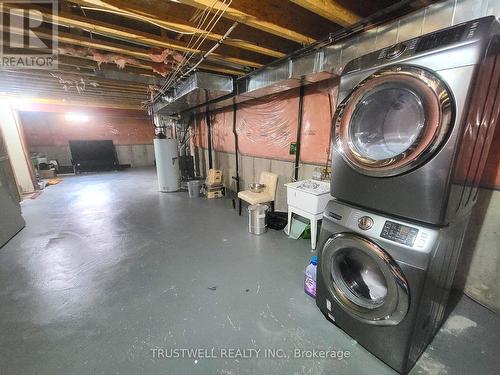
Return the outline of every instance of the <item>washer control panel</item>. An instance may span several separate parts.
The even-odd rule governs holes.
[[[418,234],[419,230],[415,228],[397,223],[387,220],[384,225],[382,231],[380,235],[383,238],[402,244],[412,247]]]

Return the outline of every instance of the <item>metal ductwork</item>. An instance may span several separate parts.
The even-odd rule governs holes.
[[[182,112],[232,93],[234,88],[233,78],[229,76],[215,74],[203,72],[196,72],[180,84],[180,85],[163,96],[160,101],[154,104],[153,112],[165,115],[170,115]]]
[[[236,81],[233,89],[233,78],[228,76],[201,72],[197,72],[192,75],[177,88],[163,96],[161,101],[155,104],[153,112],[162,114],[170,115],[191,110],[195,112],[205,111],[207,102],[210,110],[227,107],[235,103],[239,103],[310,84],[337,76],[339,72],[340,48],[329,46],[308,54],[294,58],[289,58],[277,64],[276,63]],[[233,93],[231,97],[217,101],[216,99],[223,97]]]
[[[340,75],[340,54],[341,48],[334,46],[328,46],[311,53],[294,58],[289,58],[277,64],[271,65],[255,73],[249,75],[241,79],[236,82],[236,96],[209,105],[211,110],[223,108],[231,105],[234,103],[241,103],[253,99],[262,97],[306,85],[314,83]]]

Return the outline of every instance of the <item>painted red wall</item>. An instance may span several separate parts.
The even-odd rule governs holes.
[[[60,146],[67,145],[69,140],[111,140],[117,145],[142,144],[151,144],[154,135],[151,121],[144,111],[122,110],[111,110],[86,108],[86,109],[52,112],[19,112],[19,116],[24,129],[28,145],[37,146]],[[88,122],[75,122],[69,121],[65,118],[66,112],[75,112],[87,115],[89,119]]]

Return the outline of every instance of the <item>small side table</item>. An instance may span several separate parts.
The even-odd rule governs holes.
[[[329,182],[310,180],[305,180],[296,182],[285,184],[287,188],[288,220],[288,224],[289,232],[292,225],[293,214],[298,215],[310,220],[311,232],[311,250],[316,249],[318,220],[322,220],[323,214],[327,204],[331,199]]]

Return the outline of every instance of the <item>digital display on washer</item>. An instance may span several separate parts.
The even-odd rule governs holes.
[[[418,229],[397,223],[390,221],[386,221],[380,235],[381,237],[412,247],[418,234]]]
[[[420,52],[440,47],[456,42],[461,39],[467,25],[461,25],[461,26],[439,32],[428,35],[421,38],[416,49],[416,52]]]

